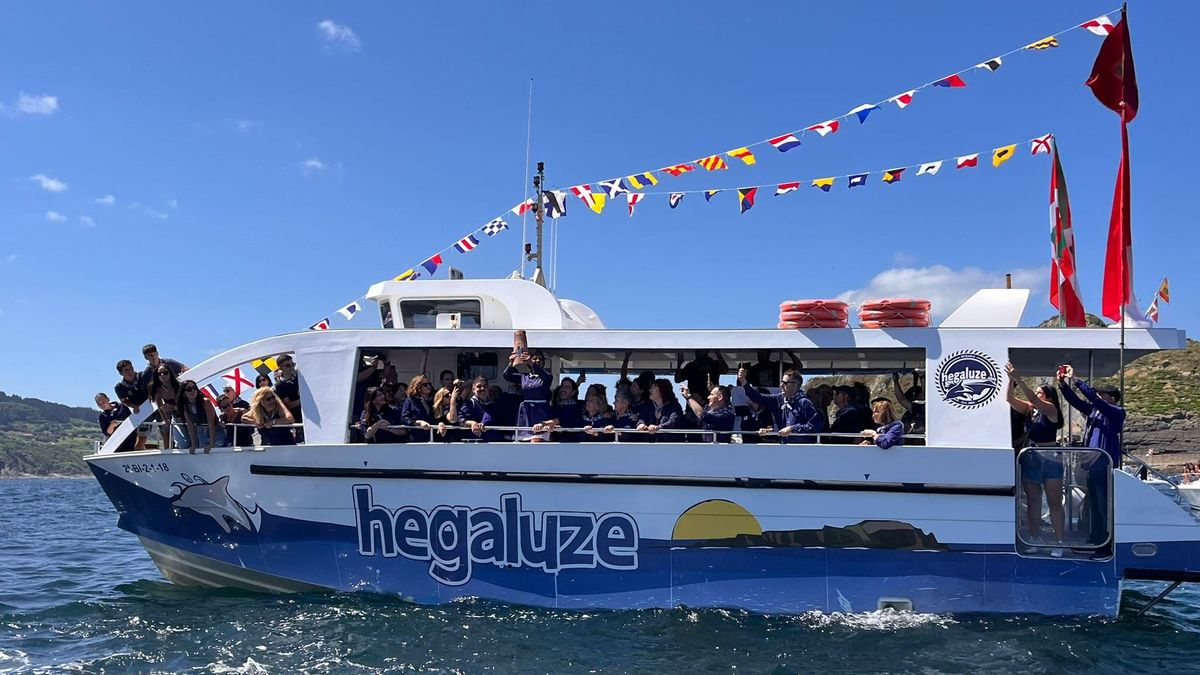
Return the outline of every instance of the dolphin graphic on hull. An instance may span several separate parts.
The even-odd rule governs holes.
[[[210,483],[204,481],[198,475],[194,479],[200,481],[192,484],[178,483],[173,484],[181,489],[180,494],[171,502],[174,507],[185,508],[212,517],[227,534],[232,531],[229,521],[246,530],[255,533],[261,521],[261,513],[257,507],[252,510],[248,510],[229,494],[228,488],[229,476],[224,476]]]

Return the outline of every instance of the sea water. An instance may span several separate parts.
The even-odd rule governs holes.
[[[1200,672],[1200,591],[1182,587],[1140,619],[1134,611],[1164,587],[1159,584],[1129,584],[1122,613],[1117,619],[955,616],[887,612],[769,616],[722,610],[557,611],[473,600],[437,607],[413,605],[392,597],[363,594],[262,595],[236,591],[187,588],[164,582],[135,537],[116,528],[116,514],[94,481],[82,480],[0,480],[0,672],[325,673],[426,672],[574,673],[593,672],[787,673],[888,672]]]

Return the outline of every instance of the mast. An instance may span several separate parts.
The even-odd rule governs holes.
[[[544,162],[538,161],[537,166],[537,173],[532,180],[535,190],[534,203],[532,207],[535,215],[536,237],[536,242],[534,250],[530,252],[530,246],[526,242],[526,260],[534,262],[535,269],[532,280],[546,288],[546,279],[543,264],[543,242],[544,208],[543,191],[544,183]]]

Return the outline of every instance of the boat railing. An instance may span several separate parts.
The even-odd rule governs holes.
[[[699,437],[708,443],[730,443],[733,437],[747,435],[782,440],[788,438],[817,438],[818,443],[829,442],[829,438],[871,442],[861,433],[821,432],[793,432],[785,435],[777,431],[718,431],[691,428],[685,429],[659,429],[652,431],[645,429],[615,428],[611,431],[606,431],[606,427],[560,427],[547,428],[498,425],[484,425],[478,433],[468,427],[455,424],[434,423],[428,426],[416,425],[386,425],[380,428],[391,432],[408,431],[413,439],[418,435],[428,434],[428,443],[456,441],[475,442],[512,442],[505,439],[493,440],[484,436],[489,432],[523,434],[528,435],[523,440],[535,437],[554,442],[554,435],[584,435],[603,437],[589,442],[628,442],[628,435],[649,437],[666,436],[682,436],[690,440]],[[925,434],[906,434],[903,438],[924,441]],[[358,425],[352,425],[351,429],[359,429]],[[423,442],[418,439],[410,442]]]
[[[1133,464],[1137,467],[1135,474],[1145,480],[1145,476],[1152,476],[1162,481],[1171,492],[1172,498],[1182,507],[1186,509],[1190,509],[1190,503],[1184,495],[1180,492],[1178,481],[1172,477],[1160,471],[1142,459],[1127,452],[1124,456],[1126,460]]]

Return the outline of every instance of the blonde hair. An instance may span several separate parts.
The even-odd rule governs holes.
[[[890,424],[896,420],[892,406],[890,401],[886,401],[880,400],[871,405],[873,414],[878,415],[878,423],[882,425]]]
[[[443,415],[442,410],[442,404],[451,397],[451,390],[443,386],[442,388],[438,389],[433,398],[432,413],[435,419],[441,419]],[[450,405],[454,406],[454,401],[450,400]]]
[[[276,397],[276,407],[273,416],[265,410],[264,400],[269,396],[274,397],[275,395],[272,389],[268,387],[261,387],[256,390],[251,399],[250,404],[250,408],[243,416],[243,418],[250,418],[253,423],[260,423],[283,416],[281,409],[282,402]]]

